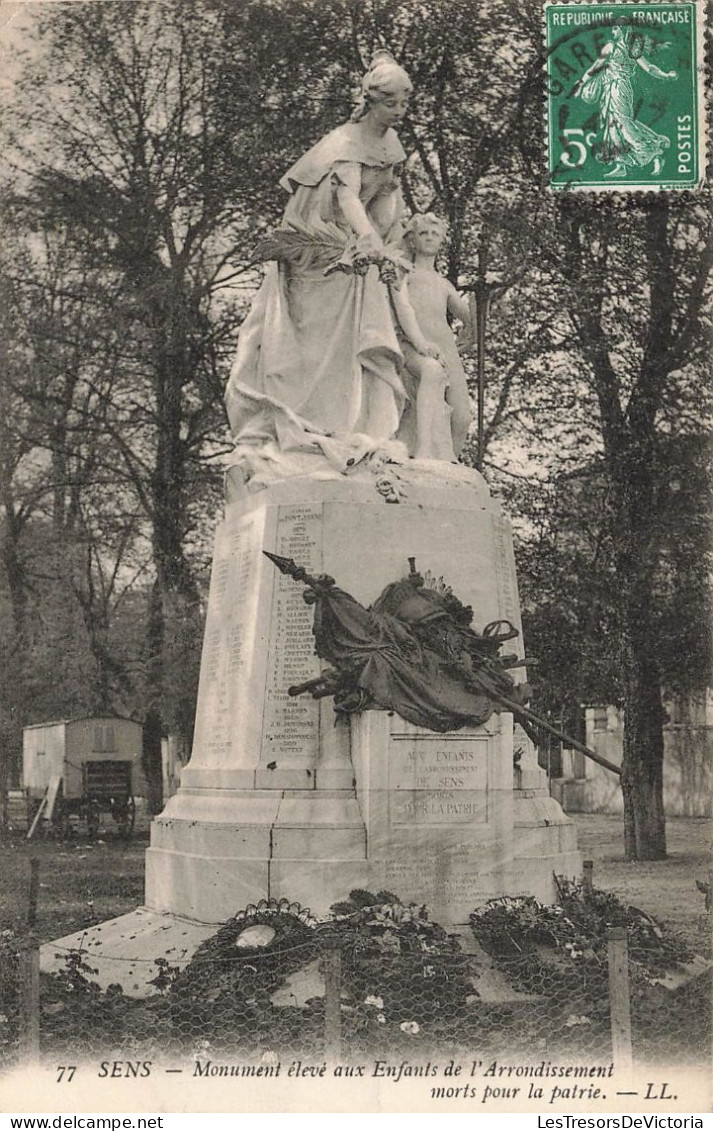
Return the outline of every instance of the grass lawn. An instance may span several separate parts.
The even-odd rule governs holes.
[[[707,953],[711,943],[711,924],[704,907],[704,898],[696,886],[696,879],[706,880],[711,864],[711,837],[713,821],[701,818],[668,818],[666,827],[668,858],[659,862],[625,862],[624,857],[624,838],[623,819],[615,816],[592,814],[574,814],[579,846],[584,858],[593,860],[593,880],[595,887],[614,892],[625,902],[635,905],[676,931],[698,952]]]
[[[42,942],[57,938],[95,922],[109,919],[134,909],[143,901],[144,854],[149,838],[144,827],[126,842],[110,831],[95,843],[82,838],[67,841],[41,840],[28,843],[20,833],[8,841],[0,842],[0,929],[24,927],[28,897],[30,855],[40,859],[40,886],[36,932]],[[695,880],[705,878],[710,867],[711,822],[703,819],[670,818],[667,824],[669,858],[657,863],[626,863],[623,858],[623,825],[620,817],[576,814],[575,818],[582,855],[594,861],[594,886],[615,892],[623,901],[634,904],[676,930],[694,949],[704,953],[710,945],[710,927]]]
[[[102,921],[132,910],[143,901],[144,879],[144,854],[148,844],[148,833],[142,832],[125,841],[111,833],[96,841],[39,839],[28,843],[22,834],[0,843],[0,926],[23,930],[26,920],[29,890],[30,856],[40,860],[40,883],[37,918],[35,931],[42,943],[81,929],[94,921]]]

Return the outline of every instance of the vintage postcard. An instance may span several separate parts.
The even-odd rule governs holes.
[[[711,620],[713,207],[707,174],[706,17],[702,3],[542,3],[537,0],[6,0],[0,4],[2,183],[0,426],[0,665],[0,1110],[22,1118],[52,1113],[54,1127],[168,1128],[181,1113],[527,1113],[554,1128],[584,1112],[604,1127],[701,1128],[711,1110],[713,663]]]

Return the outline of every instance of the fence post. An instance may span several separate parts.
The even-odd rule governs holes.
[[[615,1072],[622,1075],[631,1075],[633,1067],[630,1004],[627,930],[622,927],[608,929],[608,963],[612,1056]]]
[[[593,888],[593,860],[583,860],[583,890],[586,895],[591,895]]]
[[[27,926],[31,932],[36,924],[39,890],[40,862],[39,858],[34,856],[29,859],[30,869],[27,922]]]
[[[342,979],[340,939],[326,937],[324,941],[325,949],[323,960],[323,966],[325,982],[325,1055],[328,1061],[339,1064],[342,1055],[341,1040],[341,999]]]
[[[39,941],[31,933],[24,941],[18,954],[18,972],[19,984],[18,988],[19,1020],[19,1053],[22,1064],[38,1063],[40,1046],[40,968]]]

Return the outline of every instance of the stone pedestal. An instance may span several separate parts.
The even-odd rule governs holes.
[[[353,733],[358,797],[367,826],[369,890],[390,890],[406,901],[426,904],[434,920],[452,924],[466,923],[474,906],[512,889],[513,793],[512,715],[493,715],[485,727],[439,735],[380,712],[368,712],[353,722]]]
[[[250,494],[229,479],[227,514],[217,531],[200,680],[194,748],[179,789],[153,824],[146,863],[146,907],[41,948],[43,969],[57,969],[65,949],[80,947],[89,954],[100,986],[121,980],[126,993],[142,996],[152,992],[156,957],[183,966],[219,922],[264,897],[289,898],[324,914],[355,887],[391,891],[404,900],[427,904],[434,920],[458,929],[474,907],[493,896],[531,894],[546,903],[556,898],[553,874],[576,875],[582,870],[573,825],[549,794],[530,741],[507,713],[493,715],[486,726],[443,735],[413,726],[386,711],[372,711],[336,722],[331,700],[290,699],[286,689],[319,673],[320,663],[313,652],[312,611],[302,600],[302,586],[279,573],[262,550],[294,558],[312,573],[326,572],[362,603],[368,606],[387,585],[408,573],[408,557],[415,556],[419,571],[443,578],[475,612],[474,627],[505,617],[520,627],[518,596],[509,526],[478,473],[464,468],[411,462],[385,483],[368,472],[349,479],[329,471],[269,485]]]
[[[267,896],[297,900],[321,914],[355,887],[390,890],[402,898],[428,904],[433,917],[447,923],[463,922],[476,903],[504,893],[529,892],[551,900],[553,870],[573,875],[580,867],[572,825],[548,796],[527,740],[514,770],[512,716],[495,714],[486,727],[442,735],[412,726],[385,711],[373,711],[337,723],[330,700],[290,699],[286,688],[317,675],[321,665],[313,650],[312,611],[302,600],[302,586],[279,573],[261,551],[292,557],[312,573],[326,572],[365,606],[408,570],[408,556],[416,557],[418,571],[440,577],[475,611],[475,628],[504,617],[519,626],[518,596],[509,526],[477,472],[413,464],[400,477],[398,504],[386,502],[370,478],[306,478],[275,484],[253,494],[238,491],[217,533],[200,681],[194,748],[179,790],[153,825],[146,874],[146,907],[212,924],[250,903]]]

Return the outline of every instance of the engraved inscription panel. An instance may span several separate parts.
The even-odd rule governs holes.
[[[426,903],[433,918],[454,922],[467,920],[468,914],[477,906],[500,892],[504,882],[503,870],[497,867],[492,871],[481,872],[484,862],[481,853],[473,853],[464,846],[458,849],[458,861],[433,853],[420,859],[381,860],[374,867],[378,874],[370,878],[370,883],[396,893],[404,900]]]
[[[455,735],[407,735],[392,737],[389,756],[389,806],[390,820],[393,825],[423,824],[442,825],[485,823],[488,819],[487,794],[487,740]]]
[[[459,908],[465,917],[477,906],[494,897],[501,895],[507,888],[509,878],[505,867],[498,868],[489,875],[478,876],[477,871],[478,865],[483,863],[466,856],[462,862],[462,871],[453,871],[446,878],[443,890],[443,898],[446,906],[453,915]]]
[[[477,739],[454,736],[409,736],[393,738],[389,762],[389,783],[391,789],[402,790],[456,790],[461,789],[472,790],[485,789],[487,785],[487,739]]]
[[[427,904],[432,915],[437,891],[437,877],[432,861],[420,861],[403,858],[399,860],[391,859],[378,862],[378,886],[383,886],[384,890],[392,891],[405,901],[412,901]]]
[[[390,817],[392,825],[426,824],[431,825],[447,825],[481,823],[487,823],[488,817],[487,794],[483,791],[478,792],[438,790],[439,791],[420,790],[390,793]]]
[[[319,704],[308,696],[289,698],[288,688],[318,675],[322,665],[315,655],[312,629],[313,611],[302,599],[303,587],[291,578],[277,573],[274,585],[271,619],[271,636],[263,726],[262,756],[284,767],[292,760],[303,761],[304,756],[317,755],[319,734]],[[322,566],[321,543],[321,508],[304,505],[281,507],[277,527],[276,553],[293,559],[312,573],[320,573]]]
[[[496,566],[495,575],[497,579],[499,597],[500,615],[517,624],[519,620],[519,614],[511,540],[509,524],[504,515],[493,515],[493,538]]]
[[[241,729],[250,706],[248,683],[250,660],[255,646],[258,585],[264,521],[264,515],[256,513],[244,517],[235,528],[222,528],[217,540],[211,580],[210,600],[203,648],[196,729],[196,749],[202,760],[223,764],[230,752],[233,735]]]

